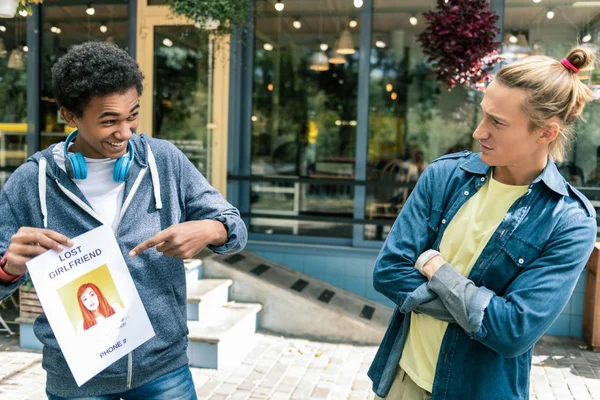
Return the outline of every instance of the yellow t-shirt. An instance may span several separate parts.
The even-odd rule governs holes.
[[[511,205],[528,190],[528,186],[514,186],[503,184],[491,178],[480,188],[476,194],[461,207],[445,231],[440,244],[440,252],[446,261],[465,277],[467,277],[482,251],[504,217]],[[400,361],[400,365],[415,383],[431,393],[441,344],[448,324],[424,314],[411,313],[410,329]]]

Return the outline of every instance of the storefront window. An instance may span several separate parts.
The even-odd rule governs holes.
[[[256,17],[252,127],[252,175],[261,177],[261,181],[253,181],[251,187],[251,212],[261,216],[251,219],[251,232],[352,238],[352,225],[342,221],[353,217],[356,139],[360,25],[358,21],[359,11],[349,2],[341,6],[328,2],[286,2],[283,11],[277,11],[271,1],[258,0],[256,4]]]
[[[426,28],[422,14],[427,8],[409,10],[404,7],[391,7],[383,2],[375,2],[373,24],[376,30],[373,35],[370,78],[368,146],[368,179],[371,183],[367,188],[365,208],[365,218],[376,223],[365,225],[364,240],[384,240],[417,180],[430,161],[442,155],[473,148],[471,135],[480,119],[478,107],[482,94],[476,89],[457,87],[450,92],[432,76],[432,69],[416,40],[418,34]]]
[[[111,43],[127,50],[128,8],[126,0],[116,0],[111,4],[105,1],[101,4],[92,4],[94,11],[93,16],[87,12],[88,4],[84,2],[79,5],[72,5],[73,1],[57,0],[53,2],[44,2],[42,25],[43,29],[42,40],[42,68],[40,110],[42,119],[41,148],[46,148],[51,144],[63,141],[72,130],[62,118],[53,96],[51,68],[58,59],[65,54],[71,46],[93,40]]]
[[[359,10],[351,2],[335,5],[325,2],[284,2],[284,10],[276,11],[272,1],[256,0],[252,133],[251,232],[282,233],[375,241],[384,240],[416,182],[429,163],[443,155],[464,150],[479,151],[472,134],[482,118],[479,106],[484,94],[475,88],[457,86],[450,91],[438,81],[416,37],[426,28],[423,13],[430,11],[433,4],[410,2],[410,8],[390,0],[373,1],[372,39],[370,56],[367,146],[366,165],[357,166],[366,170],[365,196],[355,192],[356,178],[357,93],[359,70]],[[519,0],[506,0],[502,24],[504,40],[500,49],[506,64],[532,54],[546,54],[561,60],[576,42],[589,47],[598,54],[600,43],[600,21],[595,16],[597,5],[573,0],[557,4]],[[566,161],[559,166],[562,173],[574,186],[583,187],[586,194],[600,207],[600,160],[600,101],[587,105],[584,115],[587,122],[576,125],[577,136]],[[353,215],[355,202],[363,203],[365,224],[362,237],[356,239],[348,221]],[[581,80],[591,87],[600,99],[600,70],[597,65],[579,74]],[[352,42],[353,54],[339,54],[348,41]]]
[[[11,173],[27,158],[26,138],[27,130],[27,105],[26,101],[27,85],[27,73],[26,69],[28,48],[26,44],[26,18],[18,15],[10,19],[0,19],[0,188]]]

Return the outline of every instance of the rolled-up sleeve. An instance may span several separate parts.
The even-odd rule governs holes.
[[[508,288],[504,296],[500,297],[483,287],[477,287],[473,282],[459,274],[448,263],[441,267],[433,276],[428,287],[437,293],[449,312],[470,336],[506,358],[516,357],[530,350],[556,319],[567,303],[592,251],[596,237],[596,223],[595,218],[580,213],[560,225],[551,237],[540,256],[519,274]]]

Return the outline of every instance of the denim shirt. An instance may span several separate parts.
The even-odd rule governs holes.
[[[445,230],[457,212],[487,180],[490,167],[482,162],[479,154],[466,151],[445,156],[433,162],[424,172],[395,222],[374,266],[374,287],[397,305],[392,319],[368,373],[373,382],[373,390],[379,397],[385,397],[394,379],[409,330],[410,312],[421,312],[450,323],[442,341],[433,384],[432,399],[529,399],[529,376],[534,345],[555,320],[567,303],[594,246],[597,230],[594,208],[584,196],[566,182],[551,159],[541,173],[529,186],[528,192],[515,201],[485,247],[467,278],[461,275],[448,264],[443,265],[429,281],[414,268],[416,258],[427,249],[438,249]]]

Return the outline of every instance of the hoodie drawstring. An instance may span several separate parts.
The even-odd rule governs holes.
[[[39,190],[39,198],[41,206],[41,210],[43,218],[43,225],[46,230],[48,226],[48,215],[46,199],[46,169],[47,163],[46,159],[42,157],[39,162],[38,186]]]
[[[148,162],[150,170],[153,186],[156,208],[158,210],[162,209],[162,204],[160,190],[160,183],[158,171],[155,159],[152,151],[148,144]]]

